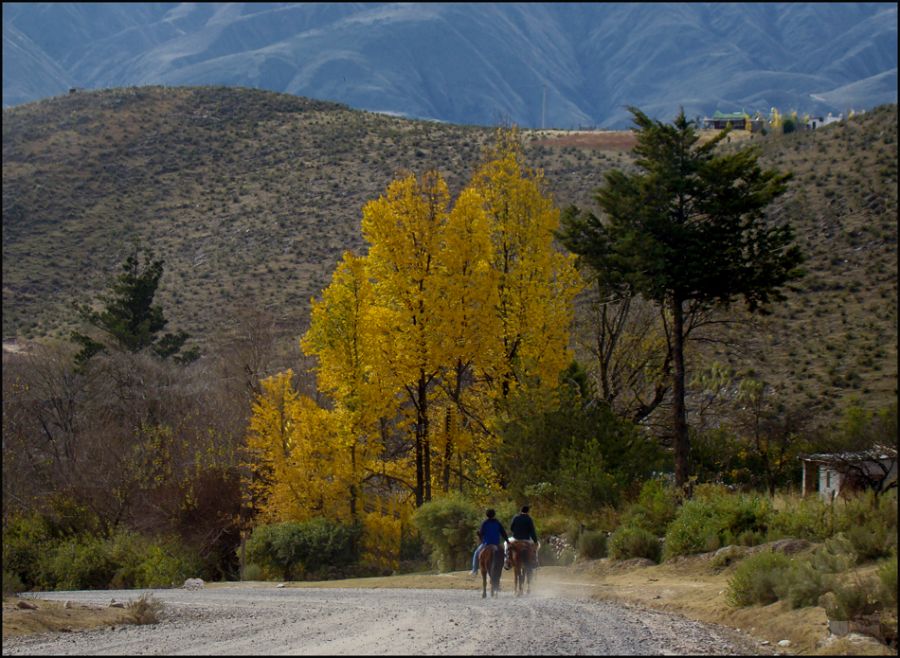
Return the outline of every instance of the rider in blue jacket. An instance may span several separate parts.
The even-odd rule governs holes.
[[[508,543],[509,538],[501,522],[495,518],[495,509],[486,509],[486,519],[482,523],[477,533],[481,543],[476,549],[473,555],[472,566],[472,575],[478,574],[478,557],[482,549],[488,544],[493,544],[499,547],[501,537]]]

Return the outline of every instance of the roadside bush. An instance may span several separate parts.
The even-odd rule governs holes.
[[[886,606],[897,607],[898,599],[898,561],[896,551],[884,564],[879,567],[877,574],[881,586],[879,598]]]
[[[782,573],[782,580],[775,583],[774,590],[779,599],[787,602],[791,609],[814,606],[818,604],[820,597],[832,588],[832,579],[805,560],[794,559]]]
[[[837,506],[835,524],[836,531],[844,533],[852,544],[860,562],[863,562],[888,556],[897,545],[897,508],[896,499],[889,495],[878,498],[874,492],[868,491],[859,495],[842,500]]]
[[[362,530],[358,524],[344,525],[322,517],[300,522],[288,522],[257,527],[246,542],[246,559],[259,565],[268,574],[287,580],[295,580],[306,576],[319,577],[321,572],[333,575],[359,560],[359,546]]]
[[[846,583],[836,582],[832,588],[833,595],[824,600],[827,617],[834,620],[851,620],[872,614],[878,610],[879,604],[877,593],[879,588],[874,580],[855,578],[852,582]]]
[[[175,538],[154,540],[126,531],[119,531],[109,540],[111,557],[117,568],[109,585],[115,589],[172,587],[197,574],[200,567],[200,559],[186,548]]]
[[[456,493],[424,504],[414,513],[413,522],[419,530],[423,539],[431,549],[432,560],[439,571],[446,571],[470,568],[472,554],[477,545],[476,532],[481,522],[481,513],[474,503]],[[508,521],[503,525],[508,527]]]
[[[575,550],[570,546],[568,546],[563,548],[559,555],[557,559],[557,563],[561,566],[568,566],[574,563],[576,556]]]
[[[46,569],[41,575],[42,580],[41,585],[49,589],[70,590],[99,589],[107,588],[115,575],[117,567],[110,551],[110,544],[102,538],[81,536],[65,540],[56,547],[47,560]]]
[[[2,592],[4,597],[16,594],[27,589],[17,574],[4,569],[2,573]]]
[[[243,575],[243,580],[248,581],[260,581],[265,580],[262,567],[254,563],[249,563],[244,566]]]
[[[730,544],[750,546],[766,541],[768,519],[770,515],[770,507],[766,500],[756,496],[729,493],[723,487],[715,485],[701,485],[696,488],[694,498],[684,503],[673,521],[669,524],[665,539],[664,560],[679,555],[687,555],[712,551]]]
[[[807,496],[805,497],[792,497],[785,501],[784,507],[774,511],[769,520],[769,539],[772,540],[789,537],[811,541],[821,541],[832,535],[832,524],[830,507],[818,496]]]
[[[857,556],[851,543],[844,534],[840,533],[826,540],[822,545],[816,548],[811,557],[811,563],[820,572],[832,574],[846,571],[857,564]]]
[[[163,610],[163,603],[148,593],[144,593],[137,600],[129,601],[126,605],[126,609],[128,613],[127,622],[137,625],[144,625],[155,624],[160,621],[160,616]]]
[[[645,558],[656,562],[660,562],[661,552],[660,542],[654,534],[640,527],[621,526],[609,537],[608,549],[610,558],[614,560],[622,560],[634,558]]]
[[[630,506],[623,517],[622,524],[642,528],[657,536],[663,536],[669,524],[676,518],[680,501],[678,493],[673,486],[660,479],[653,479],[647,481],[643,484],[637,500],[634,504]]]
[[[577,553],[580,558],[589,559],[597,559],[606,557],[607,551],[607,536],[605,532],[601,531],[585,531],[580,534],[577,545]]]
[[[726,594],[726,599],[729,604],[736,607],[743,607],[756,604],[765,605],[775,602],[779,597],[776,590],[784,579],[785,574],[791,565],[791,559],[782,553],[768,551],[764,551],[748,557],[736,566],[734,575],[729,579]]]
[[[17,578],[24,589],[31,589],[41,581],[41,571],[49,553],[51,553],[60,540],[53,535],[50,525],[42,515],[33,514],[26,516],[15,516],[3,527],[2,542],[3,573]]]

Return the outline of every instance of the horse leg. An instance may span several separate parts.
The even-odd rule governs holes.
[[[481,571],[483,583],[482,594],[482,598],[486,598],[487,576],[487,572],[482,565]]]

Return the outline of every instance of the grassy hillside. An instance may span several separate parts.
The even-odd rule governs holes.
[[[400,171],[439,168],[455,194],[468,179],[495,130],[402,119],[271,92],[213,87],[168,89],[155,87],[78,93],[3,110],[3,343],[67,334],[74,325],[70,301],[93,299],[112,277],[134,239],[150,246],[167,262],[159,297],[173,328],[183,329],[208,341],[252,307],[275,314],[288,354],[296,354],[296,340],[306,328],[309,299],[325,286],[344,249],[364,250],[359,230],[362,205],[381,194]],[[795,172],[794,182],[772,214],[792,220],[807,258],[808,273],[787,305],[751,329],[742,326],[743,351],[714,349],[709,355],[787,385],[793,393],[833,405],[854,395],[877,407],[897,397],[897,109],[895,104],[811,133],[758,137],[765,163]],[[591,196],[608,168],[629,166],[630,133],[579,135],[556,132],[525,131],[530,164],[543,168],[557,203],[592,207]]]

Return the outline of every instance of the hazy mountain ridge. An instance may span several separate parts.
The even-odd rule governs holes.
[[[106,4],[4,3],[4,106],[65,93],[70,86],[90,88],[155,84],[172,85],[224,84],[273,90],[347,104],[352,107],[466,124],[491,125],[506,121],[529,127],[628,126],[627,104],[666,118],[683,106],[690,116],[721,110],[778,108],[823,113],[897,102],[897,5],[865,3],[410,3],[144,3]]]

